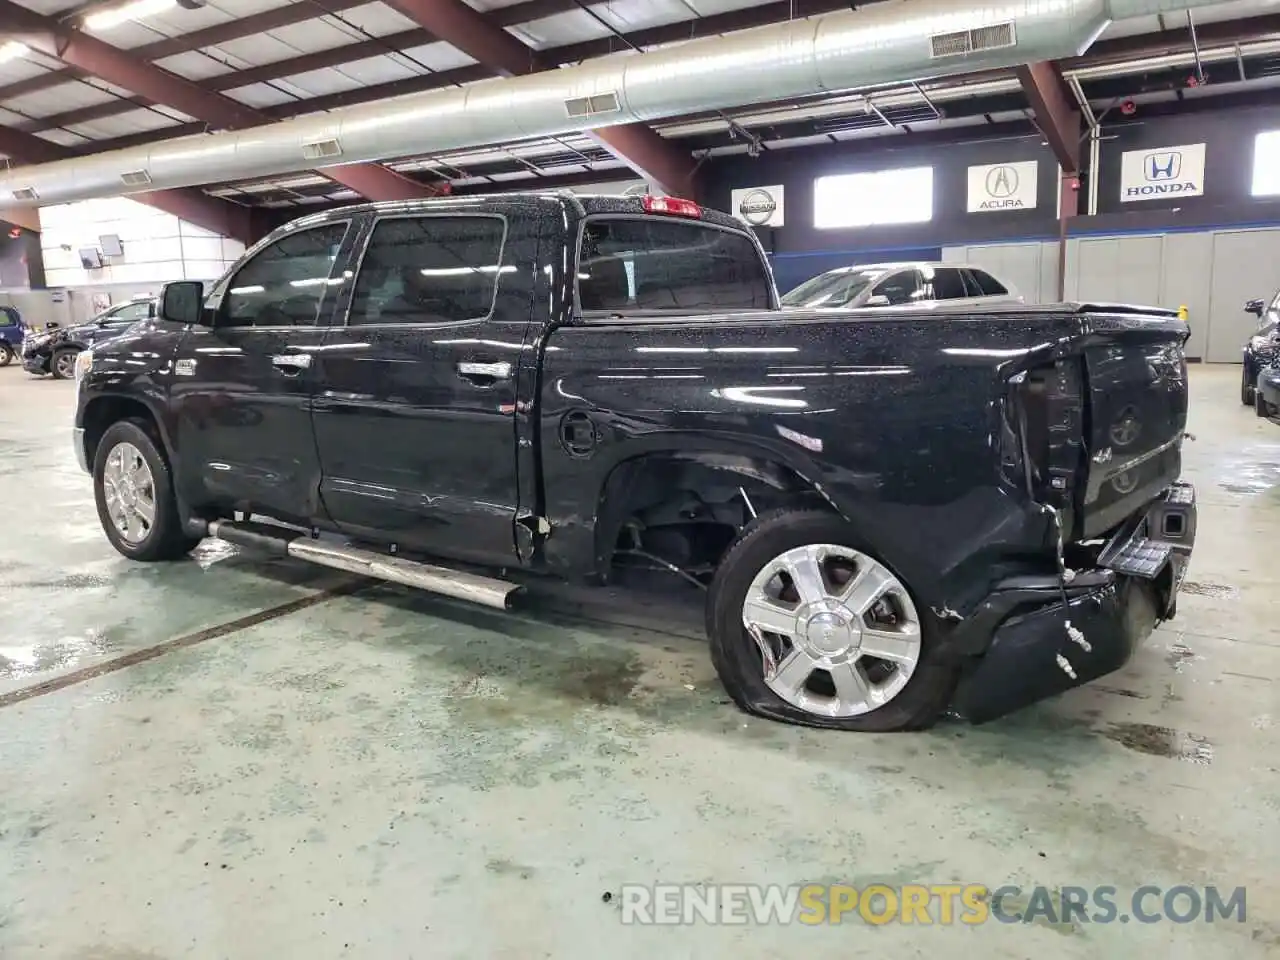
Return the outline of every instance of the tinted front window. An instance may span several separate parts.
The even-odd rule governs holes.
[[[940,268],[934,270],[932,280],[933,299],[941,300],[965,299],[967,292],[960,271],[955,269]]]
[[[329,278],[347,227],[347,223],[334,223],[289,234],[260,251],[234,275],[223,303],[220,326],[310,326],[316,323],[320,305],[326,292],[342,283],[342,278]]]
[[[864,292],[870,284],[883,275],[883,269],[869,269],[846,268],[827,272],[811,279],[794,288],[781,298],[784,306],[812,308],[833,308],[847,306]]]
[[[351,325],[460,322],[485,318],[491,313],[500,276],[517,268],[501,263],[506,224],[500,218],[475,216],[430,217],[389,219],[378,222],[361,265],[349,318]]]
[[[971,274],[982,290],[983,295],[990,296],[1006,295],[1008,291],[1002,284],[989,274],[983,271],[974,269]]]
[[[601,218],[588,221],[584,230],[578,268],[579,303],[582,311],[675,310],[709,310],[766,309],[771,307],[771,282],[755,245],[743,234],[693,222],[653,218]]]

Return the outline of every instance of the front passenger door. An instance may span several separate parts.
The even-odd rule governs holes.
[[[878,282],[870,292],[870,298],[885,297],[888,306],[908,306],[918,303],[925,294],[920,273],[913,268],[896,271]]]
[[[351,221],[340,221],[291,230],[254,253],[238,270],[217,284],[206,302],[206,325],[190,329],[175,356],[171,387],[182,492],[191,505],[226,513],[233,509],[268,515],[287,522],[308,524],[325,516],[319,496],[320,469],[311,422],[311,404],[314,385],[313,356],[325,333],[320,323],[351,274],[341,268],[349,254]]]

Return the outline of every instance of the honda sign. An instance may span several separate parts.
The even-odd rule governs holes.
[[[1122,202],[1201,196],[1204,192],[1205,144],[1201,143],[1146,150],[1128,151],[1122,154],[1120,196]]]

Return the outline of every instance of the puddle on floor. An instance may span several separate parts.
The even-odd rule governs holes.
[[[1213,745],[1206,737],[1161,726],[1142,723],[1113,723],[1098,731],[1105,737],[1129,749],[1149,755],[1182,760],[1199,765],[1210,765],[1214,755]]]
[[[1226,470],[1217,485],[1229,492],[1247,495],[1259,495],[1280,485],[1280,448],[1273,445],[1246,448],[1244,452],[1245,459],[1225,464]]]
[[[1238,598],[1240,592],[1237,588],[1227,585],[1195,581],[1184,581],[1179,592],[1217,599],[1233,599]]]

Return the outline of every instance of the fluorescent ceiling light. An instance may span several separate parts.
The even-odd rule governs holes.
[[[0,44],[0,63],[3,63],[24,57],[31,51],[28,46],[17,41],[10,41],[5,43]]]
[[[97,31],[110,29],[131,20],[135,20],[162,12],[176,5],[176,0],[135,0],[117,7],[91,14],[84,19],[84,27],[89,30]]]

